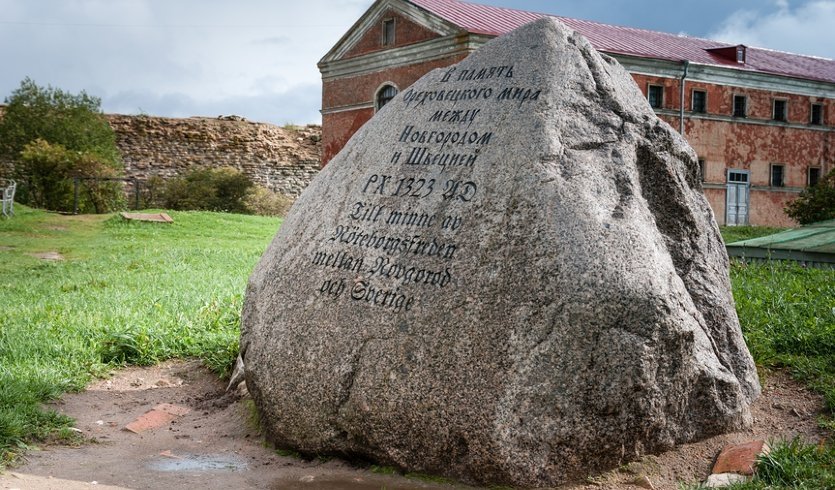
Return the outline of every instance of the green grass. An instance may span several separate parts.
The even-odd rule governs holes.
[[[93,377],[102,375],[118,364],[149,365],[172,357],[199,357],[218,374],[226,374],[237,353],[240,311],[247,277],[280,224],[280,219],[202,212],[170,212],[175,224],[127,222],[116,216],[62,216],[17,206],[15,218],[0,221],[0,388],[0,467],[30,442],[43,439],[72,422],[68,418],[39,409],[42,402],[81,388]],[[44,261],[28,254],[55,250],[65,257],[64,261]]]
[[[789,441],[781,441],[774,445],[770,453],[758,459],[754,476],[750,481],[725,487],[730,490],[804,490],[831,489],[835,488],[835,444],[815,445],[806,444],[797,439]],[[706,488],[700,484],[686,487],[694,490]]]
[[[831,444],[818,446],[804,444],[797,439],[792,441],[784,442],[775,447],[770,454],[760,458],[757,465],[756,477],[749,488],[764,489],[796,488],[823,489],[830,489],[835,488],[835,445]]]
[[[787,368],[793,376],[824,395],[826,406],[830,413],[835,413],[835,270],[804,268],[792,262],[772,262],[747,264],[735,261],[732,266],[731,276],[737,310],[746,342],[757,364],[762,368]]]
[[[220,375],[226,374],[237,352],[240,314],[246,279],[281,222],[277,219],[203,212],[170,213],[176,222],[172,225],[130,222],[111,216],[60,216],[18,206],[14,220],[0,220],[0,447],[0,467],[33,441],[72,437],[65,429],[72,420],[41,408],[41,403],[82,387],[93,377],[104,375],[115,366],[126,364],[148,365],[173,357],[200,357]],[[784,368],[825,397],[830,416],[835,410],[835,271],[810,269],[777,262],[732,266],[731,275],[740,321],[748,345],[760,369]],[[831,477],[832,469],[811,453],[820,450],[831,459],[832,451],[792,442],[776,446],[788,448],[784,454],[777,450],[773,466],[783,468],[791,481],[809,481],[808,489]],[[726,242],[772,233],[774,229],[724,228]],[[43,261],[29,253],[59,251],[67,260],[59,262]],[[794,462],[810,475],[793,469]]]
[[[824,396],[828,417],[821,421],[822,426],[831,430],[835,427],[832,417],[835,412],[835,269],[806,269],[793,262],[768,262],[747,264],[734,260],[731,270],[731,278],[737,310],[745,340],[761,372],[777,368],[787,369],[793,376]],[[730,487],[738,490],[835,488],[835,445],[831,443],[820,447],[795,441],[776,441],[772,453],[759,463],[757,476],[750,482]],[[726,243],[772,234],[782,230],[762,227],[726,227],[721,230]]]

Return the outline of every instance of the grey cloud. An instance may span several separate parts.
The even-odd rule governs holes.
[[[269,45],[286,45],[291,42],[291,38],[287,36],[275,36],[273,37],[263,38],[252,41],[252,44]]]
[[[205,116],[210,117],[233,114],[243,116],[250,120],[275,124],[319,122],[320,85],[316,84],[294,86],[284,93],[260,93],[251,95],[233,96],[211,100],[197,99],[185,93],[177,92],[162,94],[132,91],[122,92],[103,98],[103,109],[107,112],[127,114],[137,114],[142,113],[175,117]]]

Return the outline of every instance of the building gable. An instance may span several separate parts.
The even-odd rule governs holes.
[[[453,36],[464,32],[459,27],[426,10],[404,0],[377,0],[320,61],[319,65],[382,51],[382,36],[383,22],[392,18],[395,22],[395,41],[392,47],[400,47],[441,37]]]
[[[396,10],[390,9],[384,11],[366,31],[364,35],[344,54],[343,59],[347,59],[379,51],[408,45],[441,37],[441,34],[413,21]],[[392,39],[385,39],[387,26]]]

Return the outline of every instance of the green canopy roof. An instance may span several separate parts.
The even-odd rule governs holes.
[[[810,263],[810,265],[817,263],[835,264],[835,220],[828,220],[766,236],[732,243],[727,245],[728,255],[738,257],[760,259],[780,259],[793,260]]]

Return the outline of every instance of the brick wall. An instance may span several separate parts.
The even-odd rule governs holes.
[[[413,23],[394,10],[388,10],[382,15],[380,19],[375,25],[375,27],[371,29],[358,41],[354,47],[345,54],[345,58],[351,58],[394,47],[399,47],[416,43],[439,37],[437,33],[435,33],[421,25]],[[396,35],[394,44],[387,46],[381,46],[383,24],[384,20],[393,20],[395,24]]]
[[[375,114],[374,97],[377,89],[386,82],[394,84],[401,91],[406,89],[422,76],[433,69],[446,67],[463,59],[465,55],[458,54],[441,59],[399,66],[390,70],[351,77],[323,81],[323,109],[322,122],[323,150],[322,161],[325,165],[342,149],[353,134]],[[334,112],[330,110],[354,106],[364,104],[364,107]]]
[[[685,132],[687,140],[705,163],[705,193],[720,224],[725,224],[725,188],[728,169],[744,170],[750,172],[749,222],[753,224],[776,226],[797,226],[782,209],[805,188],[810,167],[820,168],[823,174],[832,169],[835,162],[835,133],[832,129],[832,116],[835,112],[835,100],[780,92],[688,81],[685,90]],[[664,87],[663,107],[658,111],[661,118],[678,130],[679,124],[680,92],[678,79],[636,74],[632,75],[645,96],[650,84]],[[693,89],[705,91],[707,95],[706,114],[692,114],[692,93]],[[747,117],[733,117],[733,99],[736,94],[747,97]],[[770,178],[773,164],[784,165],[784,186],[773,187]],[[773,120],[773,100],[786,100],[786,121]],[[824,124],[820,126],[810,125],[812,103],[822,104]]]

